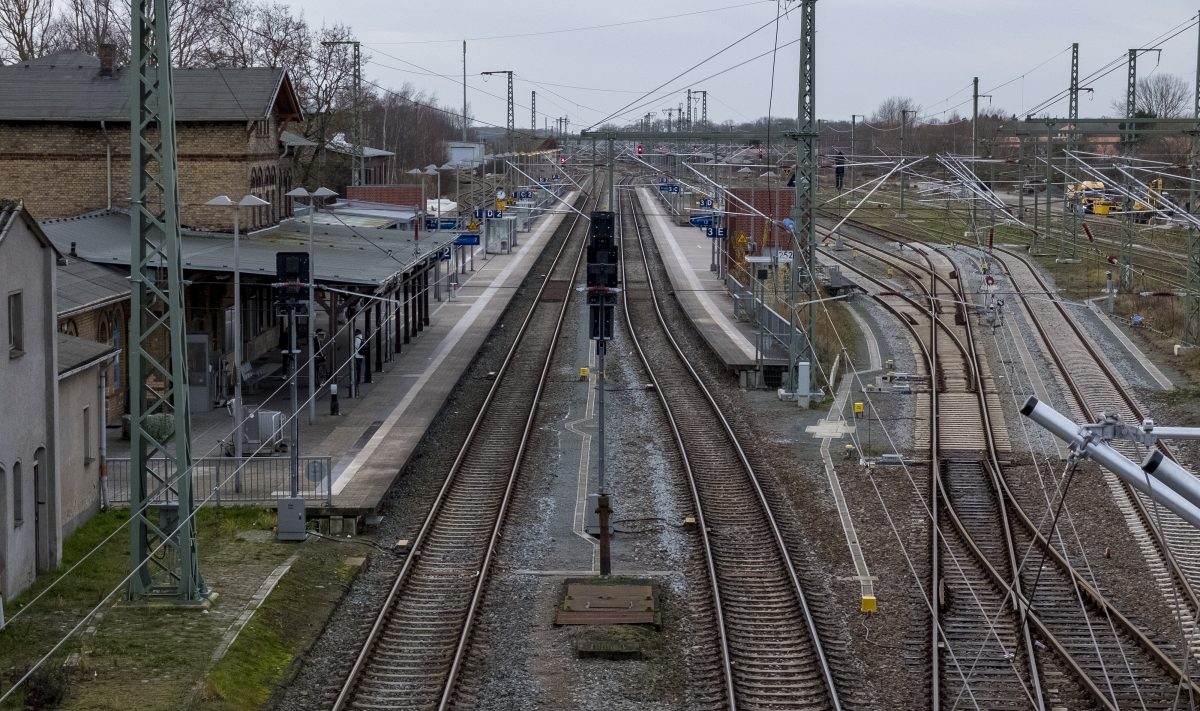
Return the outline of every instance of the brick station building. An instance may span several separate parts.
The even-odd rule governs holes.
[[[113,66],[110,52],[105,60],[78,51],[67,51],[0,68],[0,193],[19,200],[40,219],[70,217],[97,210],[128,208],[130,177],[129,165],[132,70]],[[232,210],[204,206],[205,201],[223,193],[238,198],[249,193],[270,201],[270,206],[242,210],[242,227],[249,229],[266,226],[290,214],[284,194],[293,187],[292,151],[280,141],[281,131],[302,120],[300,102],[286,68],[173,69],[174,82],[181,222],[185,227],[229,231],[232,227]]]

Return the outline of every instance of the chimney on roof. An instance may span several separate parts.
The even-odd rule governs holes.
[[[78,258],[76,247],[76,242],[72,241],[70,244],[69,256],[73,258]]]
[[[116,46],[111,43],[102,43],[99,47],[99,52],[98,52],[100,64],[99,76],[104,77],[109,77],[113,76],[113,68],[116,51]]]

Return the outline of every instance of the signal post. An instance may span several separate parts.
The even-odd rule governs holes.
[[[597,211],[592,213],[589,243],[587,250],[586,281],[590,339],[596,342],[598,395],[597,402],[598,436],[598,485],[597,510],[600,533],[600,575],[605,576],[611,575],[610,536],[609,521],[611,510],[605,477],[605,400],[606,381],[605,358],[607,342],[613,338],[616,300],[618,292],[618,248],[615,242],[614,227],[614,213],[610,211]]]

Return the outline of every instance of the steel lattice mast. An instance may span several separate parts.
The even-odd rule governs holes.
[[[131,265],[132,292],[130,377],[136,391],[131,395],[131,567],[134,573],[126,590],[131,600],[153,594],[168,594],[183,602],[197,601],[207,593],[198,567],[193,506],[182,262],[178,207],[177,159],[169,33],[168,0],[136,0],[132,17],[131,78]],[[156,521],[150,514],[161,511]]]
[[[1068,119],[1071,123],[1071,132],[1069,136],[1069,144],[1072,151],[1079,151],[1079,138],[1075,124],[1078,120],[1079,102],[1079,43],[1073,43],[1071,50],[1071,68],[1069,90],[1069,100]],[[1064,220],[1069,221],[1070,227],[1070,234],[1069,239],[1063,239],[1060,243],[1060,260],[1073,260],[1077,258],[1077,239],[1079,219],[1079,215],[1075,207],[1067,202],[1067,193],[1069,178],[1065,173],[1068,169],[1066,160],[1064,160],[1063,195]],[[1047,183],[1046,198],[1049,202],[1050,196],[1049,183]]]
[[[1194,226],[1190,226],[1188,234],[1188,256],[1186,276],[1184,333],[1182,340],[1184,345],[1195,345],[1200,342],[1200,234]],[[1193,214],[1197,214],[1197,200],[1200,194],[1197,189],[1197,181],[1200,177],[1200,40],[1198,40],[1197,59],[1197,68],[1195,83],[1194,123],[1191,138],[1191,154],[1189,196],[1189,211]]]
[[[507,107],[506,137],[510,139],[515,131],[514,96],[513,70],[493,70],[479,73],[484,76],[489,76],[499,74],[503,74],[507,75]]]
[[[801,0],[799,92],[796,141],[798,140],[795,173],[795,194],[792,212],[795,232],[789,284],[789,299],[792,327],[789,340],[789,367],[786,385],[791,393],[800,393],[799,364],[805,360],[810,364],[807,387],[811,393],[815,377],[815,354],[813,336],[817,282],[814,273],[816,238],[815,212],[817,185],[817,130],[815,104],[815,0]],[[802,292],[807,296],[807,321],[802,345],[796,329],[800,310],[797,302]]]
[[[1132,287],[1133,245],[1136,233],[1132,217],[1132,203],[1124,211],[1122,222],[1118,281],[1121,291],[1128,292]],[[1139,49],[1130,49],[1128,53],[1126,111],[1127,122],[1123,140],[1122,151],[1125,156],[1132,156],[1136,139],[1136,128],[1132,119],[1136,118],[1136,63]]]

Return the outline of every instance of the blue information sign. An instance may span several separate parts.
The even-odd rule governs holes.
[[[480,244],[480,234],[461,234],[455,238],[455,244],[463,246],[471,246]]]
[[[706,230],[706,236],[710,238],[722,239],[726,238],[726,228],[707,227]]]

